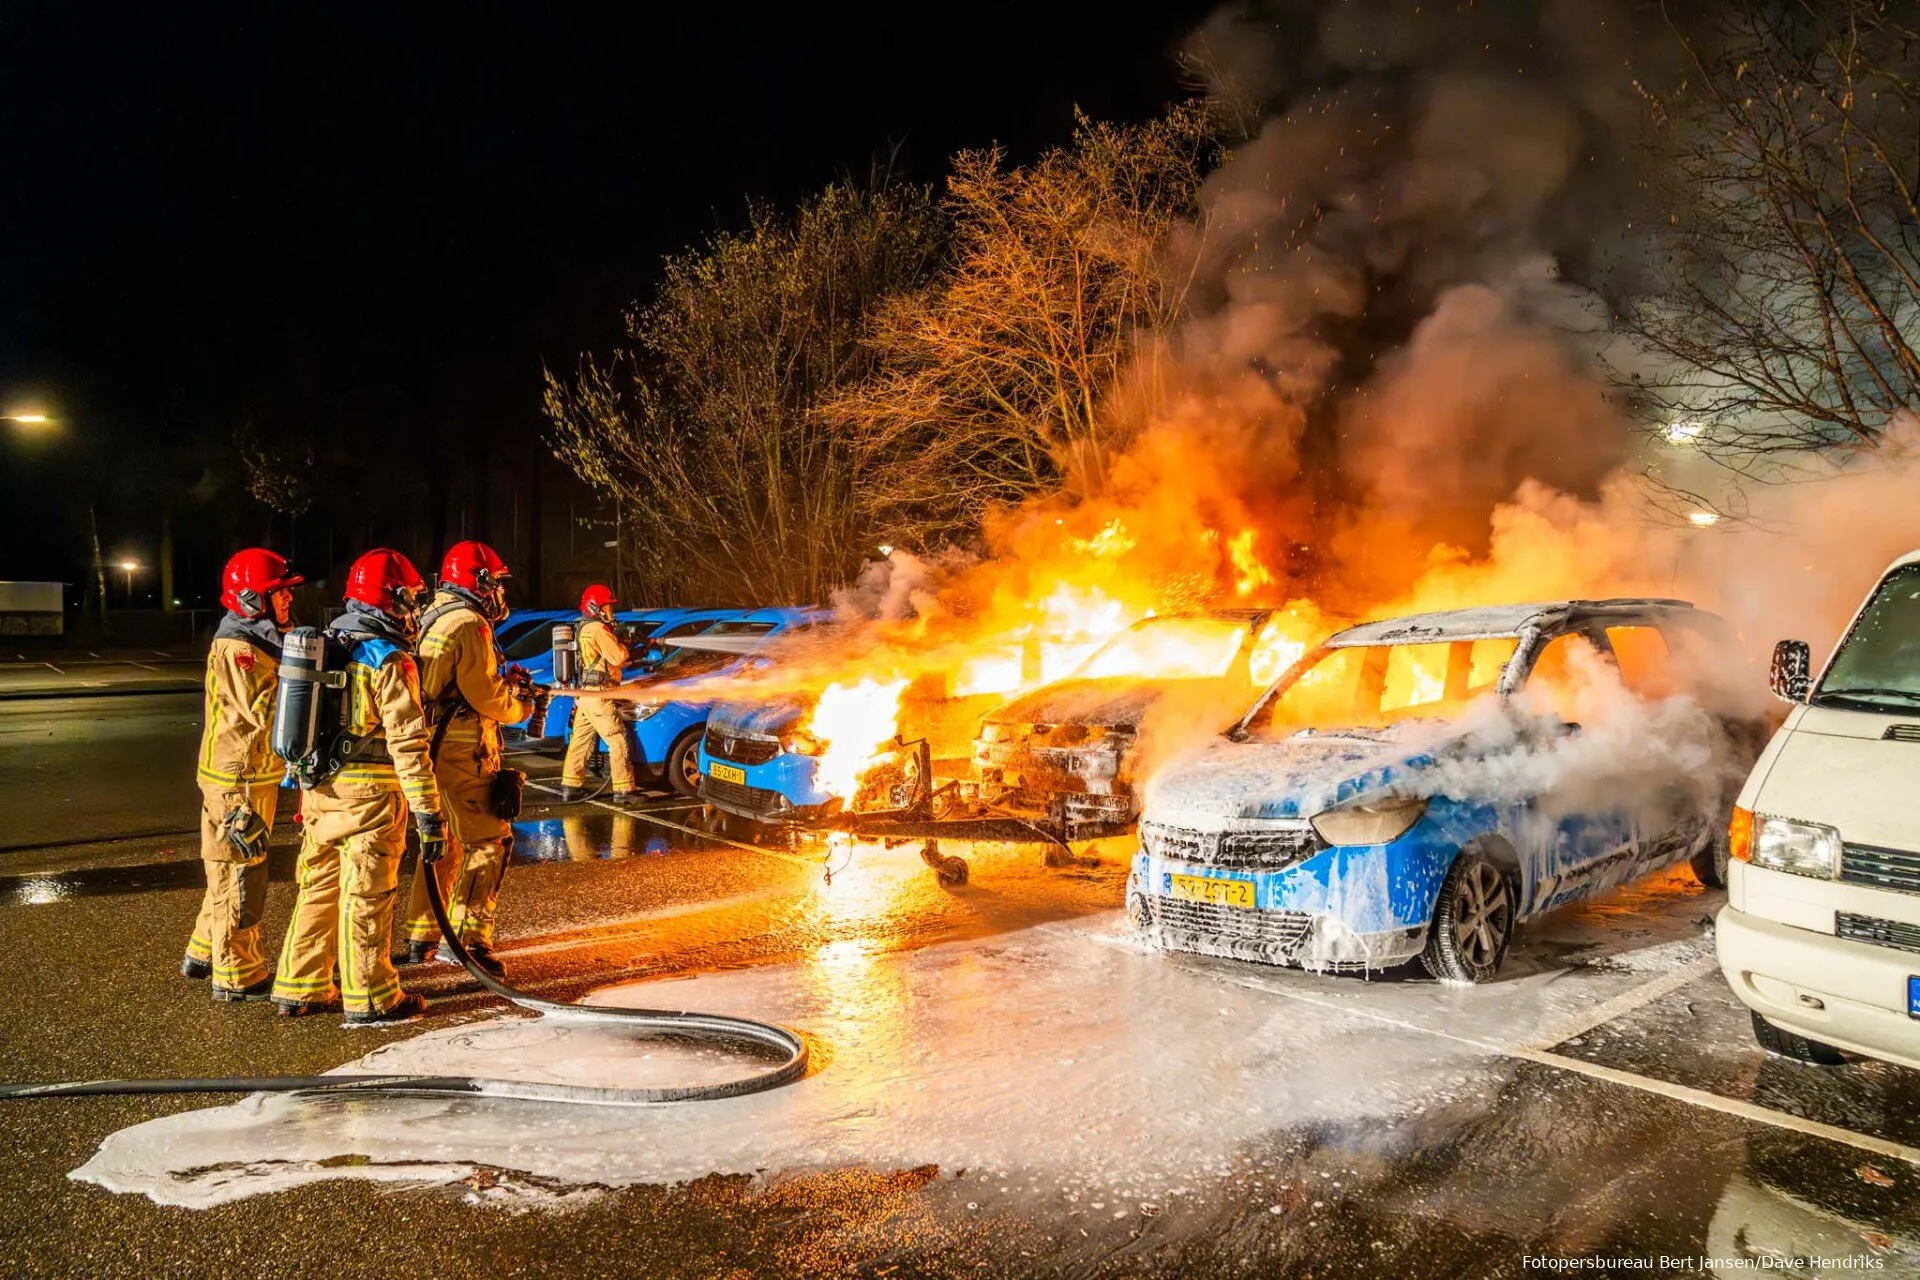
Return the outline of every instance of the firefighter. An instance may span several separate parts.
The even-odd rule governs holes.
[[[608,698],[576,698],[561,781],[564,799],[579,799],[585,792],[586,767],[597,738],[606,741],[615,802],[635,797],[637,790],[628,733],[617,700]],[[620,684],[629,652],[616,631],[614,612],[618,600],[602,583],[587,586],[580,600],[581,620],[576,630],[580,668],[580,684],[584,689]]]
[[[511,571],[491,547],[477,541],[464,541],[449,550],[440,569],[439,589],[420,623],[421,692],[433,731],[432,759],[441,799],[451,826],[453,853],[437,864],[416,869],[407,910],[407,962],[424,963],[440,934],[425,891],[429,874],[436,876],[453,926],[466,950],[488,972],[502,977],[503,968],[492,952],[495,906],[513,843],[508,806],[517,812],[517,786],[510,806],[496,789],[502,780],[502,743],[499,725],[527,719],[534,707],[532,681],[516,667],[502,671],[492,628],[507,616],[506,587]],[[437,959],[453,960],[443,948]]]
[[[411,652],[425,584],[408,558],[383,548],[361,556],[349,569],[344,612],[329,625],[330,636],[346,649],[343,736],[335,754],[341,765],[305,793],[305,836],[297,868],[298,893],[281,951],[272,996],[279,1016],[302,1016],[344,1006],[348,1026],[400,1022],[425,1012],[426,1000],[403,990],[388,953],[409,811],[420,838],[422,859],[432,863],[448,852],[440,799],[428,757],[431,734],[421,705],[416,667]]]
[[[224,566],[221,597],[226,612],[215,631],[207,662],[204,732],[197,773],[201,796],[201,853],[208,884],[180,971],[189,979],[210,979],[213,1000],[225,1002],[266,1000],[270,993],[273,974],[261,947],[260,926],[267,888],[266,845],[274,820],[282,767],[269,746],[283,632],[291,620],[292,589],[304,582],[279,555],[262,547],[238,551]]]

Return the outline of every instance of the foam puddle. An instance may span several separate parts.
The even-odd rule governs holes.
[[[1490,1099],[1508,1067],[1486,1044],[1519,1044],[1704,953],[1697,901],[1653,899],[1626,938],[1605,920],[1598,927],[1643,963],[1529,972],[1482,989],[1452,989],[1425,982],[1375,983],[1145,953],[1128,940],[1118,914],[906,952],[876,953],[857,939],[826,945],[805,964],[629,985],[596,993],[596,1003],[697,1008],[788,1022],[815,1037],[815,1074],[773,1093],[717,1102],[634,1109],[454,1097],[362,1098],[256,1095],[236,1104],[167,1116],[113,1134],[73,1177],[168,1204],[204,1207],[340,1176],[417,1184],[454,1182],[481,1168],[512,1171],[533,1188],[675,1182],[711,1174],[803,1172],[858,1164],[887,1170],[935,1165],[1041,1178],[1069,1193],[1149,1199],[1222,1176],[1252,1140],[1307,1124],[1357,1125],[1389,1139],[1395,1123],[1450,1102]],[[378,1050],[340,1070],[504,1076],[615,1086],[738,1075],[738,1058],[562,1022],[508,1018],[431,1032]],[[1585,919],[1551,942],[1605,948]]]

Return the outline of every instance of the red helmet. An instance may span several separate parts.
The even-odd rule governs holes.
[[[441,588],[456,587],[474,598],[490,621],[499,622],[508,615],[504,582],[512,575],[506,564],[489,545],[473,540],[457,543],[446,553],[439,575]]]
[[[469,540],[454,545],[446,554],[438,576],[442,586],[453,585],[481,594],[491,591],[498,582],[512,576],[509,568],[491,547],[479,541]]]
[[[223,571],[221,602],[229,611],[250,619],[265,616],[270,608],[270,597],[273,592],[298,586],[305,582],[303,577],[290,571],[284,558],[270,550],[256,547],[242,550],[230,558]]]
[[[382,548],[366,553],[353,562],[349,570],[345,595],[346,599],[356,601],[395,617],[405,617],[417,610],[425,585],[418,571],[407,557],[397,551]]]
[[[617,604],[617,599],[612,591],[605,585],[596,583],[589,586],[583,591],[580,602],[580,610],[583,615],[594,615]]]

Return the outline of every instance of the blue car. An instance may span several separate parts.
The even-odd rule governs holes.
[[[834,797],[817,784],[816,767],[820,745],[800,728],[815,702],[810,696],[792,695],[718,703],[711,711],[698,757],[699,796],[712,806],[735,817],[764,822],[807,820],[820,814]]]
[[[1724,769],[1629,786],[1602,785],[1573,768],[1528,768],[1530,762],[1578,759],[1574,702],[1613,680],[1642,705],[1685,692],[1707,708],[1736,705],[1727,681],[1738,674],[1738,646],[1720,619],[1677,600],[1619,599],[1467,609],[1364,624],[1338,633],[1284,672],[1233,730],[1198,756],[1164,771],[1148,788],[1127,895],[1129,918],[1153,943],[1173,949],[1323,969],[1381,970],[1418,957],[1433,976],[1456,982],[1487,982],[1501,966],[1517,922],[1686,858],[1707,884],[1724,884],[1726,815],[1736,787],[1764,741],[1764,724],[1731,715],[1706,717],[1724,741]]]
[[[571,616],[571,611],[522,609],[512,611],[495,629],[495,643],[511,661],[516,660],[508,650],[530,655],[549,647],[552,625]]]
[[[513,614],[502,627],[501,645],[505,661],[522,666],[537,683],[551,685],[553,678],[551,639],[555,623],[580,621],[577,609]],[[632,651],[625,673],[630,677],[647,669],[644,655],[657,633],[668,629],[677,635],[694,634],[718,620],[745,616],[745,610],[702,610],[671,608],[620,612],[615,615]],[[575,700],[570,694],[558,691],[551,701],[541,741],[564,742],[568,736]],[[504,727],[507,738],[515,742],[528,740],[526,721]]]
[[[658,632],[655,639],[694,639],[737,645],[738,649],[708,649],[685,645],[668,648],[657,662],[651,663],[631,696],[622,700],[622,712],[632,727],[635,766],[650,782],[661,783],[690,798],[697,796],[700,779],[700,744],[710,710],[719,698],[709,682],[746,673],[766,660],[748,647],[811,627],[830,616],[828,611],[798,606],[756,610],[715,619],[684,620]]]
[[[728,815],[765,824],[804,822],[847,809],[862,813],[903,808],[912,800],[915,781],[903,757],[898,765],[878,766],[862,780],[853,803],[839,800],[817,783],[817,766],[824,744],[803,730],[817,703],[817,693],[807,692],[720,702],[711,710],[699,760],[701,799]],[[898,729],[902,739],[927,741],[931,752],[932,817],[952,816],[958,791],[943,784],[965,777],[970,747],[982,716],[1004,701],[1001,693],[955,696],[948,675],[931,672],[912,681],[903,694]]]

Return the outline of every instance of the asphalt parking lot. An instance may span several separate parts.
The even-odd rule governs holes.
[[[640,813],[542,802],[526,815],[503,906],[501,954],[516,985],[552,998],[735,1012],[791,1023],[812,1038],[813,1071],[792,1088],[743,1100],[637,1111],[481,1099],[137,1098],[9,1104],[0,1188],[0,1264],[10,1274],[274,1274],[301,1270],[688,1275],[1527,1275],[1553,1260],[1599,1260],[1584,1275],[1697,1275],[1705,1259],[1854,1258],[1867,1273],[1920,1274],[1920,1075],[1869,1061],[1820,1070],[1761,1055],[1710,957],[1714,895],[1678,872],[1526,926],[1500,983],[1460,991],[1402,972],[1369,982],[1144,951],[1120,918],[1125,849],[1107,848],[1096,865],[1049,871],[1030,847],[978,846],[969,885],[943,890],[909,846],[757,847],[704,833],[697,810],[664,796]],[[507,1009],[455,969],[429,965],[402,975],[435,1002],[429,1018],[402,1028],[348,1033],[329,1018],[277,1023],[262,1006],[217,1006],[173,972],[199,893],[192,846],[163,836],[0,853],[0,960],[17,979],[0,1014],[0,1078],[277,1074],[346,1069],[480,1071],[600,1083],[668,1079],[697,1066],[675,1048],[556,1028]],[[276,845],[268,929],[277,935],[291,901],[289,832]],[[0,768],[20,768],[20,747],[4,741]]]

